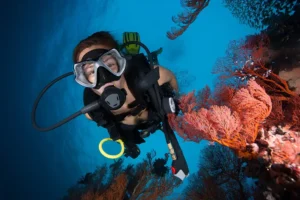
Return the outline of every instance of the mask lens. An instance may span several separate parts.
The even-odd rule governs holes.
[[[126,65],[126,59],[122,57],[116,49],[113,49],[105,53],[97,59],[90,60],[88,61],[84,61],[80,63],[75,63],[74,68],[76,78],[75,79],[77,82],[85,87],[94,87],[99,84],[97,83],[104,83],[112,81],[118,80],[123,73],[125,69]]]
[[[74,69],[76,76],[75,80],[80,84],[86,87],[92,87],[94,86],[96,82],[95,69],[95,64],[97,64],[93,61],[85,61],[87,62],[78,63],[74,65]]]
[[[121,56],[119,52],[115,49],[113,49],[108,52],[104,54],[99,58],[99,62],[103,64],[106,69],[116,76],[121,76],[121,75],[124,71],[126,66],[126,62],[125,58]]]
[[[108,53],[106,54],[102,56],[101,55],[100,61],[108,67],[111,72],[115,73],[119,73],[120,71],[120,69],[117,58],[111,53]]]
[[[85,81],[89,82],[91,84],[95,84],[96,80],[95,75],[95,63],[87,63],[82,65],[82,69]]]

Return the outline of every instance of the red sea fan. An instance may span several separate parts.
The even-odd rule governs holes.
[[[243,126],[243,127],[240,133],[246,138],[248,143],[253,143],[256,138],[258,131],[259,124],[262,123],[265,118],[268,117],[272,109],[272,105],[271,98],[266,94],[265,90],[261,87],[254,81],[250,80],[246,88],[243,88],[237,91],[233,98],[231,102],[232,109],[239,113]]]
[[[189,129],[184,129],[190,134],[184,134],[189,140],[196,141],[200,141],[203,139],[210,141],[214,141],[218,142],[223,145],[236,149],[244,148],[246,145],[245,139],[241,138],[239,134],[239,130],[241,129],[241,123],[238,115],[236,112],[232,113],[228,107],[224,106],[217,106],[215,105],[210,107],[210,109],[206,109],[202,108],[200,110],[185,114],[182,119],[185,123],[189,124]]]
[[[186,11],[181,13],[176,16],[173,16],[172,19],[173,22],[178,25],[179,28],[172,27],[171,29],[172,30],[167,32],[167,37],[172,40],[176,39],[178,36],[182,35],[184,31],[186,31],[189,26],[193,23],[201,11],[207,6],[208,6],[210,0],[181,0],[181,4],[186,10]]]
[[[199,130],[195,129],[195,127],[191,124],[188,123],[184,121],[183,116],[176,116],[172,114],[169,114],[168,117],[169,122],[172,129],[176,130],[176,131],[183,139],[187,141],[191,141],[199,143],[203,138],[197,137],[202,134],[201,133]]]
[[[201,108],[191,109],[193,105],[197,105],[196,99],[192,95],[195,93],[191,93],[183,97],[183,101],[182,108],[184,108],[183,115],[177,116],[169,116],[170,123],[173,129],[177,131],[180,136],[186,139],[199,142],[203,139],[210,141],[215,141],[221,144],[237,150],[245,150],[247,143],[252,143],[256,138],[258,131],[258,127],[269,114],[272,108],[271,99],[259,85],[252,80],[250,80],[246,88],[242,88],[235,93],[229,104],[230,108],[226,106],[211,105],[209,109]]]
[[[194,92],[195,91],[191,92],[185,95],[182,95],[180,99],[179,106],[180,110],[185,113],[190,112],[197,106],[196,98]]]

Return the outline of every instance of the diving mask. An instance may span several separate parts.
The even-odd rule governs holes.
[[[95,49],[85,54],[82,59],[83,61],[74,64],[74,70],[75,78],[76,82],[85,87],[98,89],[105,84],[109,82],[115,81],[119,79],[125,70],[126,66],[126,59],[120,55],[120,53],[115,49],[108,50],[102,49]]]

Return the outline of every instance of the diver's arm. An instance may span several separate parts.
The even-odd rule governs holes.
[[[160,77],[158,81],[159,85],[162,85],[166,83],[170,83],[171,87],[178,93],[179,91],[177,81],[175,76],[172,71],[169,70],[161,66],[154,66],[154,68],[159,67],[159,71]]]

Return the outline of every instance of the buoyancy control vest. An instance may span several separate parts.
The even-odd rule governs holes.
[[[144,54],[138,54],[136,55],[130,55],[126,58],[128,63],[126,70],[124,74],[129,89],[135,98],[136,100],[128,105],[132,110],[128,112],[117,115],[114,115],[108,110],[103,107],[101,107],[88,113],[92,120],[96,122],[98,126],[101,126],[107,129],[111,138],[114,140],[120,139],[122,137],[128,137],[134,140],[136,144],[142,143],[145,141],[141,138],[138,138],[139,136],[138,128],[142,130],[159,123],[159,118],[156,117],[156,113],[152,106],[149,96],[146,90],[142,89],[146,86],[141,86],[141,81],[151,69],[148,61]],[[147,123],[140,124],[127,126],[120,122],[128,115],[132,115],[134,116],[141,112],[146,107],[148,111],[148,119]],[[100,97],[89,88],[85,88],[83,101],[85,106],[98,99]],[[160,95],[167,97],[167,96],[174,97],[171,86],[169,84],[165,84],[160,87]]]

